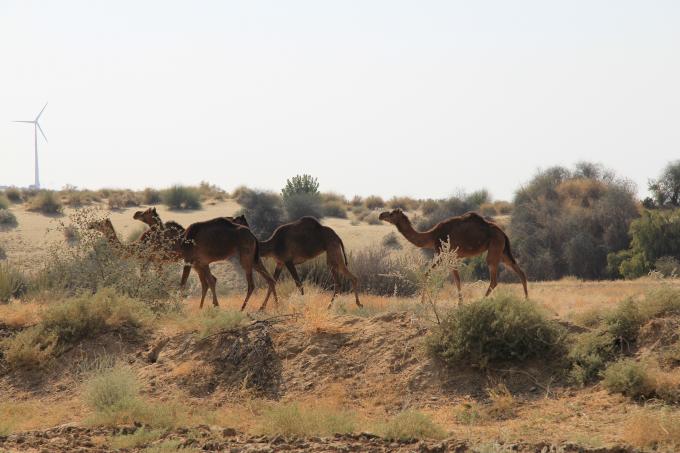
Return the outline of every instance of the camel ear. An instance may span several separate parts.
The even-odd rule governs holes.
[[[156,210],[155,206],[153,209],[152,207],[152,211],[155,215],[157,213]]]

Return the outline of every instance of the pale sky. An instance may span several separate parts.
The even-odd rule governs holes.
[[[588,160],[602,163],[636,182],[642,196],[649,177],[656,177],[667,161],[680,158],[680,1],[506,1],[348,1],[67,1],[0,0],[0,185],[27,185],[33,182],[33,127],[10,121],[32,119],[49,100],[41,123],[50,143],[40,142],[42,185],[57,189],[68,183],[86,188],[163,186],[207,180],[228,190],[240,185],[277,190],[295,173],[309,173],[319,178],[322,190],[361,195],[443,197],[461,190],[488,189],[496,199],[507,199],[540,168]]]

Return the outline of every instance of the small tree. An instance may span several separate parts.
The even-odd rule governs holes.
[[[648,187],[654,196],[655,204],[661,207],[665,206],[680,207],[680,160],[676,160],[668,164],[663,171],[658,179],[649,181]]]
[[[287,180],[285,187],[282,190],[282,196],[285,202],[286,199],[292,196],[300,194],[314,194],[319,195],[319,184],[317,179],[307,174],[297,175],[292,178]]]
[[[282,207],[281,197],[277,193],[259,191],[247,189],[243,190],[239,193],[238,201],[242,208],[239,214],[244,214],[249,222],[251,230],[260,240],[268,238],[275,229],[283,223],[284,215]]]

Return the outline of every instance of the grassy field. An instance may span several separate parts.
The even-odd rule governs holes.
[[[336,433],[369,431],[388,438],[413,437],[435,440],[449,437],[468,442],[480,451],[505,451],[501,445],[528,443],[575,444],[589,448],[619,445],[673,452],[680,444],[680,280],[646,278],[630,281],[585,282],[569,278],[553,282],[529,282],[530,303],[546,322],[559,327],[561,353],[551,356],[484,364],[457,363],[448,365],[433,357],[427,344],[438,329],[431,305],[422,303],[419,293],[407,298],[362,294],[363,309],[356,306],[350,293],[340,294],[329,311],[330,293],[308,283],[303,297],[289,279],[278,284],[279,304],[271,302],[265,314],[256,312],[265,294],[258,289],[244,314],[238,312],[244,292],[220,276],[220,308],[199,310],[196,292],[175,299],[164,308],[106,290],[73,296],[57,293],[30,293],[0,306],[0,330],[3,352],[0,362],[0,436],[72,423],[84,427],[129,425],[133,420],[147,425],[132,436],[92,434],[91,443],[100,448],[146,448],[173,430],[203,425],[233,428],[247,436],[331,436]],[[0,233],[9,262],[29,270],[39,265],[47,248],[63,241],[63,233],[54,229],[54,224],[69,217],[46,217],[14,204],[18,227]],[[394,227],[331,219],[324,222],[336,229],[352,252],[378,244]],[[442,316],[481,306],[488,282],[465,282],[463,306],[459,306],[455,289],[448,282],[436,292],[435,304]],[[160,208],[161,217],[185,223],[237,212],[238,204],[230,200],[204,204],[203,210],[170,212]],[[605,360],[589,378],[576,383],[572,376],[579,344]],[[138,226],[132,208],[108,213],[122,239]],[[521,305],[521,285],[501,283],[496,298]],[[480,328],[475,341],[481,341],[490,326]],[[590,344],[612,334],[610,344]],[[610,366],[620,361],[622,372],[617,375]],[[270,322],[265,330],[259,330],[257,320]],[[233,274],[235,269],[226,265],[224,273]]]

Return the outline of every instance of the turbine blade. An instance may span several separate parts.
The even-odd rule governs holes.
[[[41,127],[37,121],[36,123],[35,123],[37,127],[40,131],[46,142],[48,141],[45,134],[44,133]]]
[[[27,121],[21,120],[17,120],[12,122],[21,123],[35,123],[35,121]]]
[[[35,119],[36,123],[37,122],[47,106],[47,102]]]

